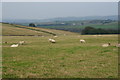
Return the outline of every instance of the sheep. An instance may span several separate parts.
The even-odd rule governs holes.
[[[43,37],[45,36],[40,36]]]
[[[99,35],[94,35],[92,36],[97,37]]]
[[[53,39],[49,39],[49,42],[54,43],[55,43],[57,42]]]
[[[22,45],[26,42],[24,41],[19,41],[19,44]]]
[[[9,42],[5,41],[6,42],[2,42],[6,44]]]
[[[103,35],[96,35],[100,37]]]
[[[116,47],[120,47],[120,44],[117,44]]]
[[[66,36],[66,34],[63,35]]]
[[[9,43],[7,42],[6,40],[5,44]]]
[[[14,44],[9,47],[18,47],[19,44]]]
[[[52,39],[49,39],[50,42]]]
[[[85,40],[84,39],[80,39],[81,44],[82,43],[85,43]]]
[[[57,37],[59,36],[55,36],[53,37]]]
[[[111,45],[110,43],[106,44],[103,44],[102,47],[107,47]]]

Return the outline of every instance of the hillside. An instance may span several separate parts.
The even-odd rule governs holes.
[[[16,36],[44,36],[57,35],[71,34],[75,34],[75,33],[63,31],[59,30],[47,29],[36,27],[30,27],[18,25],[12,24],[2,24],[2,35]]]
[[[3,35],[9,35],[7,36],[2,36],[2,78],[117,78],[118,76],[118,48],[114,46],[118,43],[118,35],[81,35],[79,34],[66,31],[59,30],[47,29],[35,27],[30,27],[18,25],[10,24],[3,24]],[[14,44],[18,44],[21,40],[26,42],[22,45],[17,46],[19,47],[9,47]],[[56,43],[52,43],[47,40],[51,38],[55,39]],[[107,47],[102,47],[103,44],[107,44],[110,41],[111,45]],[[83,39],[87,42],[83,43],[80,43],[80,39]],[[35,35],[43,35],[44,37],[37,36]],[[22,34],[27,36],[18,36]],[[54,37],[54,34],[58,36],[59,37]],[[33,36],[28,36],[28,35],[32,35]]]
[[[90,26],[96,28],[109,29],[117,29],[118,28],[118,24],[119,23],[115,22],[104,24],[99,23],[97,24],[87,23],[88,22],[86,21],[83,23],[85,23],[87,24],[82,25],[70,25],[56,26],[39,26],[38,24],[38,27],[48,28],[61,29],[70,29],[68,28],[77,29],[82,29],[86,27],[86,26]],[[68,22],[72,24],[72,23],[76,24],[80,23],[79,24],[83,22],[81,22]]]
[[[10,36],[15,35],[17,36],[18,34],[18,36],[23,35],[48,35],[48,34],[41,32],[36,32],[32,30],[22,28],[16,27],[15,26],[15,25],[6,24],[2,24],[2,35],[12,35]]]
[[[81,32],[84,28],[88,26],[98,29],[99,28],[107,30],[111,29],[109,30],[113,29],[111,30],[118,30],[118,23],[116,22],[112,22],[104,24],[100,23],[101,22],[95,23],[90,23],[90,21],[81,21],[83,22],[79,21],[80,22],[76,21],[72,21],[68,22],[61,22],[62,23],[66,24],[66,25],[43,25],[43,26],[38,24],[37,27],[47,28],[52,29],[62,30],[74,32],[81,33]],[[84,25],[81,25],[81,23],[84,23]],[[45,23],[43,24],[47,24],[49,23]],[[61,23],[59,21],[59,24]],[[53,23],[51,24],[56,24],[54,23]],[[91,20],[91,22],[92,22],[92,21]],[[76,25],[73,25],[74,24]]]

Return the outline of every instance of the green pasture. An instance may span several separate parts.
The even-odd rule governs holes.
[[[51,32],[57,34],[58,37],[54,37],[53,35],[47,33],[41,32],[41,34],[45,36],[2,36],[2,77],[5,78],[117,78],[118,76],[118,48],[114,46],[118,43],[118,35],[82,35],[70,32],[57,30],[48,29],[40,28],[33,28],[35,29],[39,29],[45,31]],[[29,34],[33,32],[34,35],[38,35],[38,32],[34,33],[36,32],[33,30],[26,29],[22,28],[18,28],[20,33]],[[9,47],[13,44],[17,44],[20,41],[25,41],[25,45],[20,45],[17,47]],[[103,44],[110,42],[112,46],[106,47],[102,47],[102,43]],[[56,43],[50,43],[47,39],[52,38],[56,40]],[[15,29],[17,28],[7,24],[2,27],[6,26]],[[87,42],[85,43],[80,43],[79,39],[83,39]],[[3,34],[8,34],[5,30],[11,31],[7,28],[4,29]],[[11,34],[17,34],[16,29],[14,33],[12,30]],[[24,33],[24,31],[25,30],[26,33]],[[23,30],[20,29],[25,29]]]
[[[57,38],[53,38],[57,41],[56,42],[55,44],[48,42],[48,39],[52,37],[27,37],[5,36],[3,37],[3,41],[7,41],[8,42],[7,44],[3,43],[3,49],[2,53],[3,57],[3,78],[51,78],[116,78],[118,74],[118,50],[115,46],[116,43],[117,45],[117,37],[116,35],[108,36],[101,36],[97,37],[89,35],[90,36],[72,35],[69,35],[65,36],[58,36]],[[14,43],[17,43],[22,40],[24,40],[26,43],[15,48],[11,48],[10,45]],[[100,45],[110,42],[112,45],[108,47],[104,48]],[[83,43],[83,44],[79,42],[79,39],[85,39],[87,43]]]
[[[96,28],[109,29],[118,29],[118,23],[116,22],[111,22],[113,23],[103,24],[92,24],[80,25],[81,26],[76,25],[72,26],[74,25],[68,26],[41,26],[39,27],[47,28],[60,29],[83,29],[88,26]]]

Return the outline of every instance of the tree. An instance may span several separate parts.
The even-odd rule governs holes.
[[[84,25],[83,21],[81,24],[82,25]]]
[[[36,27],[34,23],[30,23],[29,26],[32,27]]]
[[[98,28],[98,29],[91,27],[87,26],[89,27],[85,27],[85,29],[83,29],[81,34],[119,34],[118,30],[110,29],[104,29]]]
[[[96,29],[92,27],[88,26],[89,27],[84,27],[86,28],[82,30],[82,34],[94,34],[94,32]]]

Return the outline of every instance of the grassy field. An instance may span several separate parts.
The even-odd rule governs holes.
[[[44,37],[38,36],[3,36],[3,44],[2,46],[3,48],[2,52],[3,62],[2,66],[3,68],[3,78],[117,78],[118,76],[118,50],[119,49],[114,46],[118,43],[118,36],[116,35],[103,35],[99,36],[89,35],[81,35],[74,33],[64,31],[48,29],[38,28],[36,28],[41,30],[50,31],[58,35],[56,38],[47,33],[43,34],[45,35]],[[25,44],[15,48],[11,48],[10,45],[14,43],[17,43],[22,40],[26,42]],[[110,42],[111,46],[104,48],[100,45]],[[54,44],[49,42],[48,41],[49,38],[53,38],[57,41]],[[80,43],[79,40],[81,39],[85,39],[87,43]],[[9,42],[6,45],[4,42],[7,42],[5,41]]]
[[[25,36],[30,35],[38,36],[36,35],[47,36],[51,36],[51,33],[58,35],[69,34],[76,34],[74,33],[64,31],[49,29],[47,29],[35,27],[30,27],[17,25],[3,24],[2,25],[2,35],[17,35],[15,36],[23,35],[27,35]],[[0,24],[1,26],[1,22]]]
[[[113,23],[103,24],[89,24],[83,25],[77,26],[79,25],[73,26],[74,25],[69,26],[71,25],[65,26],[67,25],[63,26],[41,26],[39,27],[47,28],[60,29],[67,29],[65,30],[70,29],[83,29],[87,26],[90,26],[96,28],[109,29],[118,29],[118,23],[116,22],[111,22]]]
[[[4,24],[2,24],[2,35],[42,35],[40,36],[44,35],[48,35],[48,34],[41,32],[37,32],[32,30],[21,28],[16,27],[12,25]],[[24,27],[25,27],[25,26],[24,25]]]

